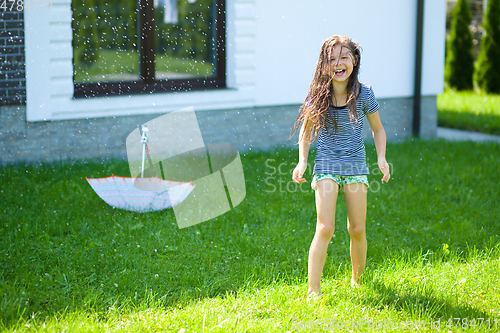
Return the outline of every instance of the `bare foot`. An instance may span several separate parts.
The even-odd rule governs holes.
[[[317,291],[319,292],[308,292],[307,297],[307,301],[316,301],[322,298],[323,294],[321,291]]]

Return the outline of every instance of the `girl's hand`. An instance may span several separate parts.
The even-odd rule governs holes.
[[[294,182],[299,184],[307,181],[306,180],[306,179],[302,177],[307,167],[307,164],[304,162],[299,162],[293,171],[293,175],[292,178]]]
[[[390,169],[389,165],[386,160],[385,157],[379,157],[378,160],[378,165],[380,169],[383,174],[383,178],[381,180],[383,183],[385,180],[386,184],[390,179]]]

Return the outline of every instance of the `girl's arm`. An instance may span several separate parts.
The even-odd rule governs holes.
[[[311,125],[310,121],[306,120],[301,127],[299,135],[299,161],[293,172],[292,180],[297,183],[302,183],[307,180],[302,177],[307,167],[308,154],[310,146],[309,140],[310,136]]]
[[[382,182],[388,182],[390,178],[390,169],[385,157],[386,149],[386,134],[380,119],[379,112],[378,111],[366,115],[373,133],[373,136],[377,153],[378,159],[378,163],[379,167],[383,174]]]

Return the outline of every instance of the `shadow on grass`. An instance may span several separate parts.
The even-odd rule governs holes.
[[[441,320],[441,327],[445,327],[446,322],[451,318],[454,326],[457,322],[452,318],[467,318],[471,320],[474,318],[488,320],[491,314],[470,306],[466,306],[455,303],[445,299],[434,296],[431,290],[421,292],[404,288],[395,288],[379,282],[376,282],[370,285],[372,289],[373,295],[364,296],[358,299],[360,303],[369,305],[375,309],[382,310],[393,309],[405,315],[403,317],[414,319],[417,318],[431,318],[425,323],[429,326],[430,320],[433,322]]]

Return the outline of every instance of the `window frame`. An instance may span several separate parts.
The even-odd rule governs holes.
[[[154,13],[154,0],[138,0],[138,28],[140,32],[139,41],[147,39],[148,43],[139,43],[139,73],[140,79],[136,80],[80,83],[82,82],[75,82],[73,77],[74,91],[73,98],[80,98],[151,93],[200,90],[222,89],[226,88],[226,25],[225,0],[215,0],[214,35],[216,48],[215,49],[215,76],[211,77],[198,77],[178,79],[171,79],[157,80],[154,78],[155,72],[155,36]]]

